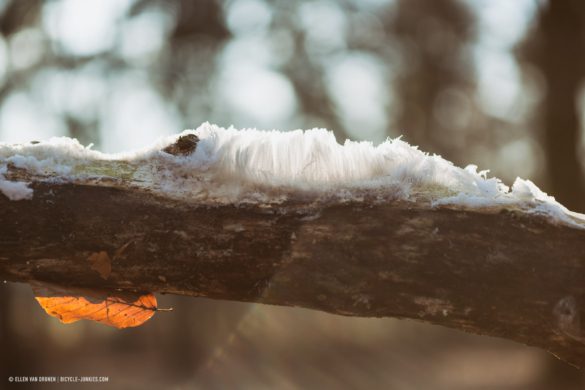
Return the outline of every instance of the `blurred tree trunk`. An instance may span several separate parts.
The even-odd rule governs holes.
[[[463,111],[471,108],[464,103],[471,101],[467,95],[473,88],[472,63],[469,59],[468,47],[474,37],[474,20],[472,14],[466,5],[461,2],[452,0],[399,0],[396,6],[396,11],[388,22],[389,34],[399,42],[398,48],[401,60],[400,69],[396,88],[401,107],[397,120],[392,126],[405,132],[408,141],[417,145],[426,150],[432,150],[457,163],[457,141],[463,138],[457,121],[466,115]]]
[[[585,188],[582,168],[578,156],[581,128],[578,100],[585,71],[585,41],[585,28],[584,24],[585,2],[578,0],[553,0],[543,7],[538,21],[531,55],[536,66],[542,71],[546,84],[546,91],[542,104],[542,120],[544,133],[543,146],[546,153],[550,190],[561,203],[574,210],[585,211]]]
[[[543,6],[537,20],[535,29],[522,45],[520,54],[540,70],[546,85],[539,115],[536,122],[542,132],[542,145],[546,155],[549,192],[554,194],[557,199],[571,209],[581,212],[585,211],[585,192],[582,168],[578,156],[581,128],[578,100],[585,70],[584,65],[584,20],[585,2],[578,0],[552,0]],[[550,363],[543,371],[543,381],[557,387],[561,383],[584,383],[583,375],[560,365]]]

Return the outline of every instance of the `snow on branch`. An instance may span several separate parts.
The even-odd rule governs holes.
[[[169,137],[144,150],[113,155],[93,151],[68,138],[55,138],[44,142],[22,145],[0,144],[0,262],[0,278],[20,282],[40,281],[69,287],[167,293],[303,307],[344,315],[411,318],[471,332],[502,337],[546,349],[576,365],[585,366],[585,339],[580,319],[585,299],[585,216],[568,210],[527,180],[517,179],[511,188],[472,165],[462,170],[438,156],[429,155],[398,139],[378,144],[347,141],[341,145],[325,130],[283,132],[227,129],[204,123],[200,128]],[[96,253],[108,260],[107,271],[95,265]]]

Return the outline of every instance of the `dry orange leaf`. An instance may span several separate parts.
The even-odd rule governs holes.
[[[95,252],[91,254],[88,258],[91,268],[100,274],[103,279],[107,280],[111,273],[112,268],[111,267],[111,259],[106,251],[101,251],[99,252]]]
[[[125,292],[113,292],[105,290],[63,287],[53,284],[35,281],[30,283],[36,299],[44,310],[50,315],[57,318],[64,323],[71,323],[83,319],[90,320],[118,328],[136,327],[141,325],[153,316],[157,308],[157,302],[155,297],[152,293],[144,294]]]

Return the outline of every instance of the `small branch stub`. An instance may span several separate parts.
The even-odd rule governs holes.
[[[199,139],[195,134],[188,134],[178,138],[176,142],[170,145],[163,149],[164,152],[177,156],[186,156],[191,154],[195,152]]]

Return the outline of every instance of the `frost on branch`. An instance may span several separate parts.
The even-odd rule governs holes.
[[[547,216],[553,222],[580,228],[585,226],[584,216],[569,211],[528,180],[517,179],[511,189],[496,178],[487,178],[487,171],[478,171],[474,164],[462,169],[436,155],[429,155],[399,139],[389,140],[377,146],[367,142],[346,141],[343,145],[337,143],[332,133],[322,129],[289,132],[225,129],[206,123],[195,130],[189,130],[174,136],[163,138],[147,149],[117,154],[106,154],[91,150],[68,138],[54,138],[44,142],[24,145],[0,144],[0,191],[11,200],[30,199],[33,194],[27,183],[29,179],[78,183],[91,182],[94,186],[104,182],[146,189],[161,196],[209,205],[234,204],[278,204],[295,198],[312,199],[317,202],[343,203],[369,200],[383,202],[397,199],[418,202],[427,202],[430,206],[497,211],[507,209]],[[15,180],[5,180],[6,173]]]
[[[8,199],[13,200],[31,199],[32,197],[33,191],[26,183],[18,181],[10,181],[5,179],[4,175],[7,169],[6,165],[2,165],[4,166],[0,166],[0,192],[5,195]]]

